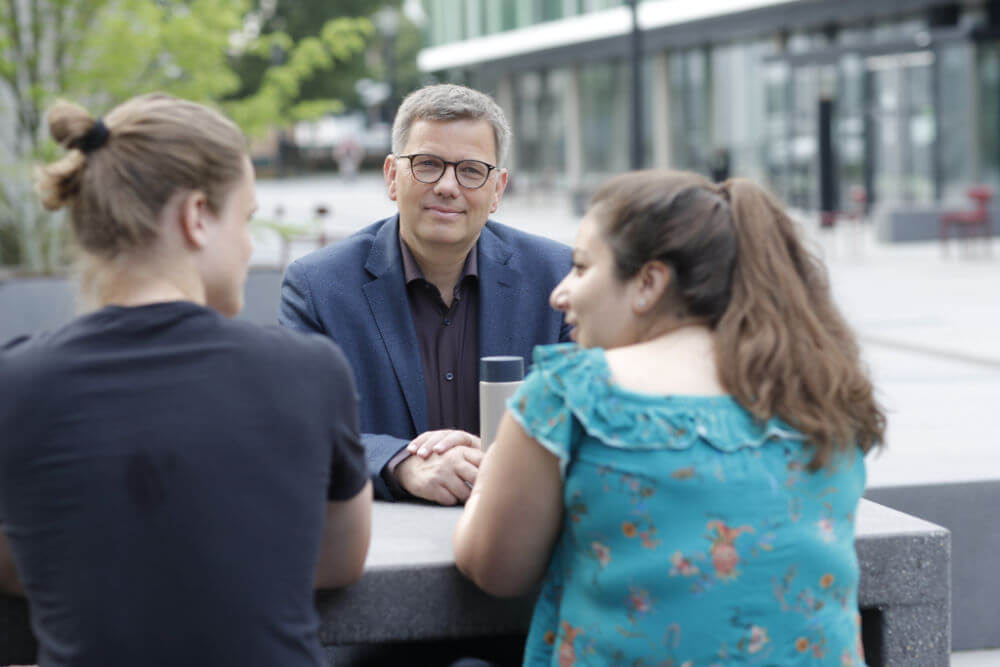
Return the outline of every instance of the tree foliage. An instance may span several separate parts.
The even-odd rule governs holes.
[[[330,10],[348,8],[364,13],[358,1],[323,2],[329,10],[311,20],[312,29],[290,33],[273,24],[262,29],[249,29],[260,23],[261,7],[250,0],[0,0],[0,259],[0,263],[17,264],[33,270],[50,269],[62,264],[65,232],[61,217],[44,213],[32,195],[30,167],[56,154],[43,126],[44,110],[59,97],[75,100],[97,114],[134,95],[157,90],[220,107],[252,135],[278,124],[317,116],[342,104],[335,96],[304,94],[310,81],[327,76],[337,65],[353,61],[365,48],[374,31],[370,21]],[[254,59],[264,63],[252,85],[244,81],[239,63]]]
[[[278,0],[271,11],[267,12],[261,27],[262,34],[284,35],[291,41],[307,40],[318,36],[318,28],[342,16],[369,16],[387,4],[396,4],[395,0]],[[348,107],[356,108],[360,104],[354,86],[354,82],[369,75],[365,52],[359,50],[348,54],[339,62],[335,75],[322,71],[315,72],[301,81],[301,101],[337,99]],[[234,64],[243,82],[238,96],[245,95],[261,86],[269,68],[284,57],[284,45],[280,43],[244,54]],[[258,7],[267,5],[275,0],[258,0]],[[373,33],[368,36],[375,40],[377,36]]]

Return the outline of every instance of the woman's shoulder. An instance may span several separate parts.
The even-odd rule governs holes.
[[[537,347],[533,350],[531,371],[525,381],[525,390],[520,393],[538,394],[542,393],[554,395],[569,407],[591,402],[587,397],[589,392],[604,395],[610,381],[610,377],[602,349],[596,348],[583,348],[574,343],[562,343]]]
[[[598,348],[584,349],[573,343],[536,347],[532,372],[535,390],[554,394],[573,414],[586,432],[609,446],[632,449],[687,449],[700,442],[723,452],[759,447],[769,440],[800,440],[801,435],[779,419],[758,420],[730,395],[645,394],[620,387],[614,381],[604,351]]]

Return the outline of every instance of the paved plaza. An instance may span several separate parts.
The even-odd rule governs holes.
[[[870,225],[840,225],[833,230],[820,230],[808,216],[800,216],[816,250],[826,258],[836,299],[862,339],[865,358],[871,367],[880,398],[889,411],[888,447],[882,454],[869,458],[869,486],[884,486],[996,479],[1000,474],[1000,439],[994,434],[993,411],[1000,408],[1000,243],[991,258],[960,253],[954,246],[946,258],[937,243],[877,244]],[[309,221],[317,204],[333,210],[326,224],[335,234],[346,234],[396,210],[385,194],[380,175],[368,173],[349,183],[331,175],[280,181],[261,181],[258,186],[259,217],[268,218],[279,204],[284,207],[286,221]],[[518,191],[515,187],[504,199],[495,220],[572,244],[578,223],[566,194]],[[275,238],[261,232],[253,262],[272,265],[280,260],[280,247]],[[312,249],[308,244],[293,245],[293,258]]]

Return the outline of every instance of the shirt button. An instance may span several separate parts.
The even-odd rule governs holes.
[[[451,372],[449,372],[445,374],[445,380],[450,381],[454,380],[455,375]]]

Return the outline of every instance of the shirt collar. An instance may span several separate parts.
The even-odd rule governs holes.
[[[407,245],[400,236],[399,241],[404,273],[404,277],[407,285],[416,280],[425,280],[425,277],[416,260]],[[471,276],[478,278],[478,262],[477,258],[478,238],[477,241],[467,255],[458,282],[459,285],[466,277]]]

